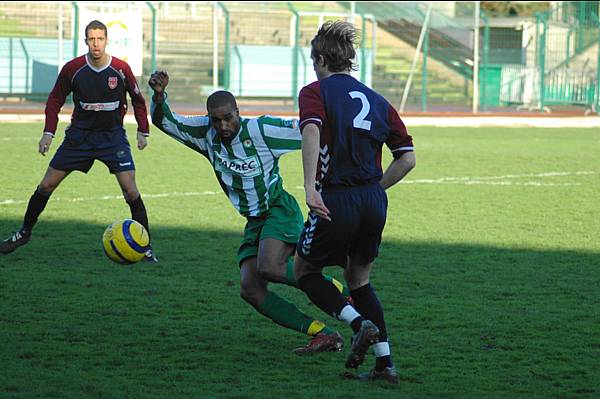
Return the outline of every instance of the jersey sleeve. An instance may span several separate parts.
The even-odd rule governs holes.
[[[300,132],[308,123],[314,123],[321,129],[326,121],[326,114],[324,104],[320,92],[319,82],[315,82],[302,88],[299,94],[300,127]]]
[[[399,158],[404,153],[414,151],[414,148],[412,138],[408,133],[406,128],[395,109],[389,104],[388,113],[388,121],[390,125],[390,134],[386,142],[387,147],[390,149],[395,159]]]
[[[165,94],[165,100],[160,104],[156,104],[153,99],[151,102],[151,109],[152,123],[162,131],[171,137],[194,150],[201,153],[206,156],[207,154],[207,144],[206,137],[207,133],[210,128],[210,119],[206,116],[181,116],[171,111]]]
[[[301,149],[302,138],[300,133],[298,121],[297,119],[286,119],[270,116],[261,116],[258,121],[264,139],[267,146],[275,157],[279,157],[289,152]]]
[[[134,112],[134,115],[138,125],[138,132],[148,136],[149,132],[149,128],[146,105],[144,98],[140,91],[136,80],[128,64],[124,62],[124,68],[123,68],[126,79],[126,88],[130,96]]]
[[[45,109],[45,121],[44,132],[55,134],[58,123],[58,115],[65,102],[68,95],[72,90],[71,81],[69,74],[69,64],[65,64],[61,70],[53,88],[48,98]]]

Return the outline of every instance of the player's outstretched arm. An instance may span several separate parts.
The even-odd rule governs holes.
[[[207,133],[210,128],[210,119],[206,116],[185,116],[179,115],[171,110],[169,106],[165,89],[167,87],[169,78],[167,73],[163,71],[156,71],[151,76],[148,83],[154,91],[151,103],[151,118],[154,125],[169,136],[191,148],[205,155],[207,154],[207,146],[206,137]]]

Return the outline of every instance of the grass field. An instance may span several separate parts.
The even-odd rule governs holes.
[[[600,131],[591,129],[429,128],[411,128],[417,149],[417,167],[403,183],[389,190],[390,210],[379,259],[372,280],[383,302],[401,383],[396,387],[340,379],[346,352],[296,358],[290,350],[307,342],[304,336],[272,324],[239,299],[239,279],[235,256],[244,223],[222,193],[205,159],[155,130],[145,151],[133,150],[138,169],[138,184],[146,203],[160,265],[123,267],[109,262],[102,253],[100,236],[108,223],[130,215],[115,180],[99,162],[87,176],[76,172],[54,194],[36,228],[31,243],[0,260],[0,398],[593,398],[600,397],[600,157]],[[36,154],[41,124],[3,124],[0,128],[0,234],[4,237],[20,226],[27,202],[50,160]],[[281,167],[286,187],[303,203],[299,152],[283,157]],[[287,286],[273,286],[278,293],[350,336],[350,328],[322,314],[302,293]],[[61,132],[53,144],[52,155],[63,137]],[[373,359],[369,356],[361,369],[367,371]],[[339,277],[340,271],[332,267],[328,271]]]

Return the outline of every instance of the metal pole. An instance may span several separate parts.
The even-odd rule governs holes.
[[[423,25],[417,45],[413,59],[408,79],[404,89],[400,107],[399,110],[402,113],[404,109],[410,88],[412,80],[413,75],[415,71],[418,58],[424,40],[425,34],[428,28],[429,20],[431,15],[432,9],[432,5],[433,4],[429,3]]]
[[[479,99],[480,94],[479,91],[479,27],[480,5],[480,1],[475,1],[475,15],[474,38],[474,50],[473,73],[473,113],[478,113]]]
[[[366,22],[364,12],[361,15],[361,31],[360,50],[361,54],[360,71],[361,79],[360,79],[363,84],[366,84],[366,59],[365,42]]]
[[[215,3],[213,3],[213,66],[212,64],[213,72],[213,80],[212,78],[213,91],[217,91],[218,87],[218,74],[219,76],[218,67],[218,9],[218,5]]]
[[[20,44],[25,57],[25,67],[26,65],[25,72],[26,72],[25,79],[25,94],[29,94],[29,73],[30,67],[29,69],[30,58],[28,52],[24,43],[23,39],[19,39]]]
[[[597,56],[597,60],[596,91],[596,107],[595,111],[600,114],[600,28],[598,32],[597,49],[598,47]],[[597,25],[600,25],[600,23],[598,20],[596,21]]]
[[[152,17],[152,23],[151,46],[151,67],[150,74],[156,70],[157,68],[156,54],[157,52],[156,48],[157,26],[156,9],[149,0],[146,3],[149,8],[150,8]],[[151,97],[152,95],[152,90],[148,85],[148,96]]]
[[[77,2],[72,2],[73,8],[73,58],[76,58],[78,54],[78,44],[79,40],[84,39],[78,37],[79,33],[78,29],[79,25],[79,8]]]
[[[237,56],[239,64],[238,81],[238,96],[242,96],[242,86],[243,78],[242,74],[243,70],[242,65],[242,58],[237,45],[233,47],[233,50],[235,55]]]
[[[377,23],[374,17],[371,19],[372,27],[372,34],[371,55],[371,75],[373,74],[374,68],[374,64],[376,57],[376,40],[377,34],[376,36],[377,28]]]
[[[152,4],[149,1],[148,3],[150,6],[152,14],[152,35],[151,52],[152,50],[151,59],[151,67],[152,71],[156,70],[157,66],[157,60],[156,62],[157,54],[157,48],[156,44],[157,38],[157,31],[158,27],[157,23],[156,10]]]
[[[223,84],[225,89],[229,91],[230,83],[230,19],[229,12],[222,1],[217,3],[221,8],[225,15],[225,34],[224,41],[225,39],[224,48],[224,71]]]
[[[58,8],[58,51],[57,58],[58,73],[62,69],[64,56],[63,51],[64,53],[63,34],[63,3],[59,1]]]
[[[482,16],[484,27],[484,32],[483,55],[483,77],[481,98],[482,106],[482,110],[487,112],[487,98],[488,76],[489,54],[489,27],[488,18],[483,13]]]
[[[427,105],[427,62],[429,46],[429,34],[426,30],[423,48],[422,76],[421,99],[421,111],[426,113]]]
[[[293,99],[294,104],[294,108],[297,112],[298,108],[298,67],[298,61],[299,39],[299,29],[300,17],[298,12],[297,12],[290,1],[287,4],[290,11],[293,13],[295,21],[294,28],[294,39],[292,51],[292,90],[291,94]]]
[[[567,33],[566,48],[566,67],[569,68],[570,64],[570,55],[571,57],[570,50],[570,46],[572,30],[572,26],[569,26]]]
[[[540,86],[539,103],[540,111],[544,111],[545,84],[545,69],[546,47],[546,32],[547,28],[546,21],[546,15],[542,13],[540,18],[541,22],[540,43],[540,57],[539,61],[540,71]]]
[[[13,38],[9,36],[9,93],[12,93],[13,89],[13,59],[14,55],[13,50]]]

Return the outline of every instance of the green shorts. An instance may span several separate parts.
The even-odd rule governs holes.
[[[284,190],[281,193],[274,202],[269,210],[263,216],[257,217],[247,217],[247,223],[244,230],[244,237],[239,248],[237,257],[238,265],[241,265],[242,261],[248,257],[257,256],[258,252],[259,241],[266,238],[272,238],[295,245],[299,239],[304,222],[302,213],[295,198]]]

